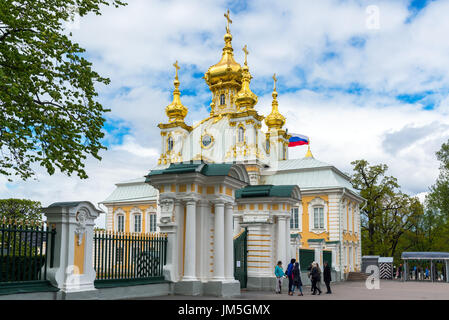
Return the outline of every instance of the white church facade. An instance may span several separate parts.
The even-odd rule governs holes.
[[[339,280],[344,279],[347,273],[361,270],[361,246],[360,209],[364,200],[352,187],[349,177],[333,166],[315,159],[309,150],[303,159],[289,159],[288,147],[290,136],[285,126],[285,118],[279,111],[275,75],[271,114],[264,116],[259,114],[256,107],[258,98],[250,89],[251,74],[248,66],[246,45],[244,66],[234,60],[229,14],[221,60],[209,68],[204,78],[212,94],[209,117],[190,127],[184,120],[189,110],[181,102],[178,75],[179,65],[175,63],[176,71],[172,103],[166,107],[167,121],[159,124],[161,136],[161,153],[158,163],[150,173],[143,173],[141,178],[117,184],[113,193],[101,203],[107,207],[106,229],[124,232],[166,232],[169,236],[172,255],[167,261],[166,274],[170,280],[180,284],[179,291],[186,293],[213,290],[235,290],[238,283],[234,278],[234,271],[241,263],[235,259],[233,239],[245,232],[247,249],[246,261],[248,288],[264,288],[274,283],[274,265],[280,260],[286,266],[292,257],[300,261],[307,254],[321,265],[325,259],[330,262]],[[263,121],[268,129],[262,130]]]

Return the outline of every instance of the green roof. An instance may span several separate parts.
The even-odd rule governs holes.
[[[152,170],[147,176],[146,182],[148,182],[149,177],[156,175],[169,174],[180,174],[197,172],[202,174],[206,176],[227,176],[233,164],[207,164],[203,162],[197,163],[172,163],[168,168],[160,170]]]
[[[284,185],[280,186],[268,185],[256,185],[252,186],[247,186],[244,188],[237,190],[235,194],[236,199],[242,198],[261,197],[279,197],[288,198],[293,197],[293,191],[296,185]]]

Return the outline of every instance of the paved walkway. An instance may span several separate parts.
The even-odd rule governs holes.
[[[234,299],[265,300],[449,300],[449,283],[416,282],[412,281],[408,282],[380,280],[380,289],[367,289],[364,282],[343,282],[331,284],[332,294],[311,295],[310,287],[303,287],[304,296],[289,296],[286,294],[275,294],[274,292],[250,291],[242,291],[242,296],[233,298]],[[222,298],[202,296],[200,297],[184,296],[162,296],[147,298],[153,300],[187,300],[224,299]],[[321,288],[326,287],[322,285]]]

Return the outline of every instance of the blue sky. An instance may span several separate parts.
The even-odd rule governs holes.
[[[90,179],[82,180],[57,173],[53,177],[36,167],[38,181],[8,183],[0,179],[0,197],[18,197],[35,199],[47,204],[57,201],[84,199],[97,203],[105,199],[114,189],[114,183],[143,176],[156,164],[160,147],[160,136],[157,124],[167,120],[164,109],[171,100],[174,72],[173,63],[178,59],[182,103],[190,109],[186,122],[192,124],[207,117],[211,94],[202,77],[209,67],[220,60],[226,21],[223,15],[229,7],[231,12],[234,53],[237,61],[243,63],[242,47],[246,44],[249,50],[248,63],[252,77],[251,88],[260,97],[256,109],[265,116],[271,109],[272,74],[277,73],[279,109],[287,118],[287,129],[310,136],[313,155],[319,160],[333,164],[344,172],[351,172],[350,161],[366,158],[370,163],[386,163],[390,169],[389,174],[397,177],[405,192],[416,194],[426,192],[438,175],[438,162],[434,156],[441,144],[449,139],[449,44],[446,39],[449,32],[449,0],[424,1],[375,1],[349,0],[297,1],[279,0],[274,6],[272,1],[191,1],[133,0],[124,9],[105,8],[102,16],[87,16],[71,29],[75,40],[87,50],[85,54],[97,72],[111,79],[111,85],[98,87],[100,101],[112,111],[107,116],[105,144],[109,150],[102,152],[103,160],[88,159],[86,166]],[[290,150],[290,158],[304,157],[305,146]]]

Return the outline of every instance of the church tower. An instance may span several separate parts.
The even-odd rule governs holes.
[[[288,160],[288,146],[290,137],[287,133],[287,131],[283,129],[284,124],[285,126],[286,118],[278,111],[278,103],[277,98],[278,94],[276,90],[276,83],[277,81],[276,74],[273,75],[274,87],[272,97],[273,97],[272,104],[272,110],[270,114],[265,118],[265,122],[268,128],[267,137],[267,147],[270,151],[270,163],[276,163],[276,161]]]
[[[173,65],[175,68],[175,75],[173,97],[172,103],[167,106],[165,110],[168,118],[168,123],[160,123],[158,126],[161,130],[162,141],[161,154],[158,164],[160,165],[164,165],[172,163],[182,162],[182,150],[185,139],[193,129],[185,124],[184,120],[189,110],[181,103],[179,86],[180,84],[178,77],[178,71],[180,68],[177,60]]]

